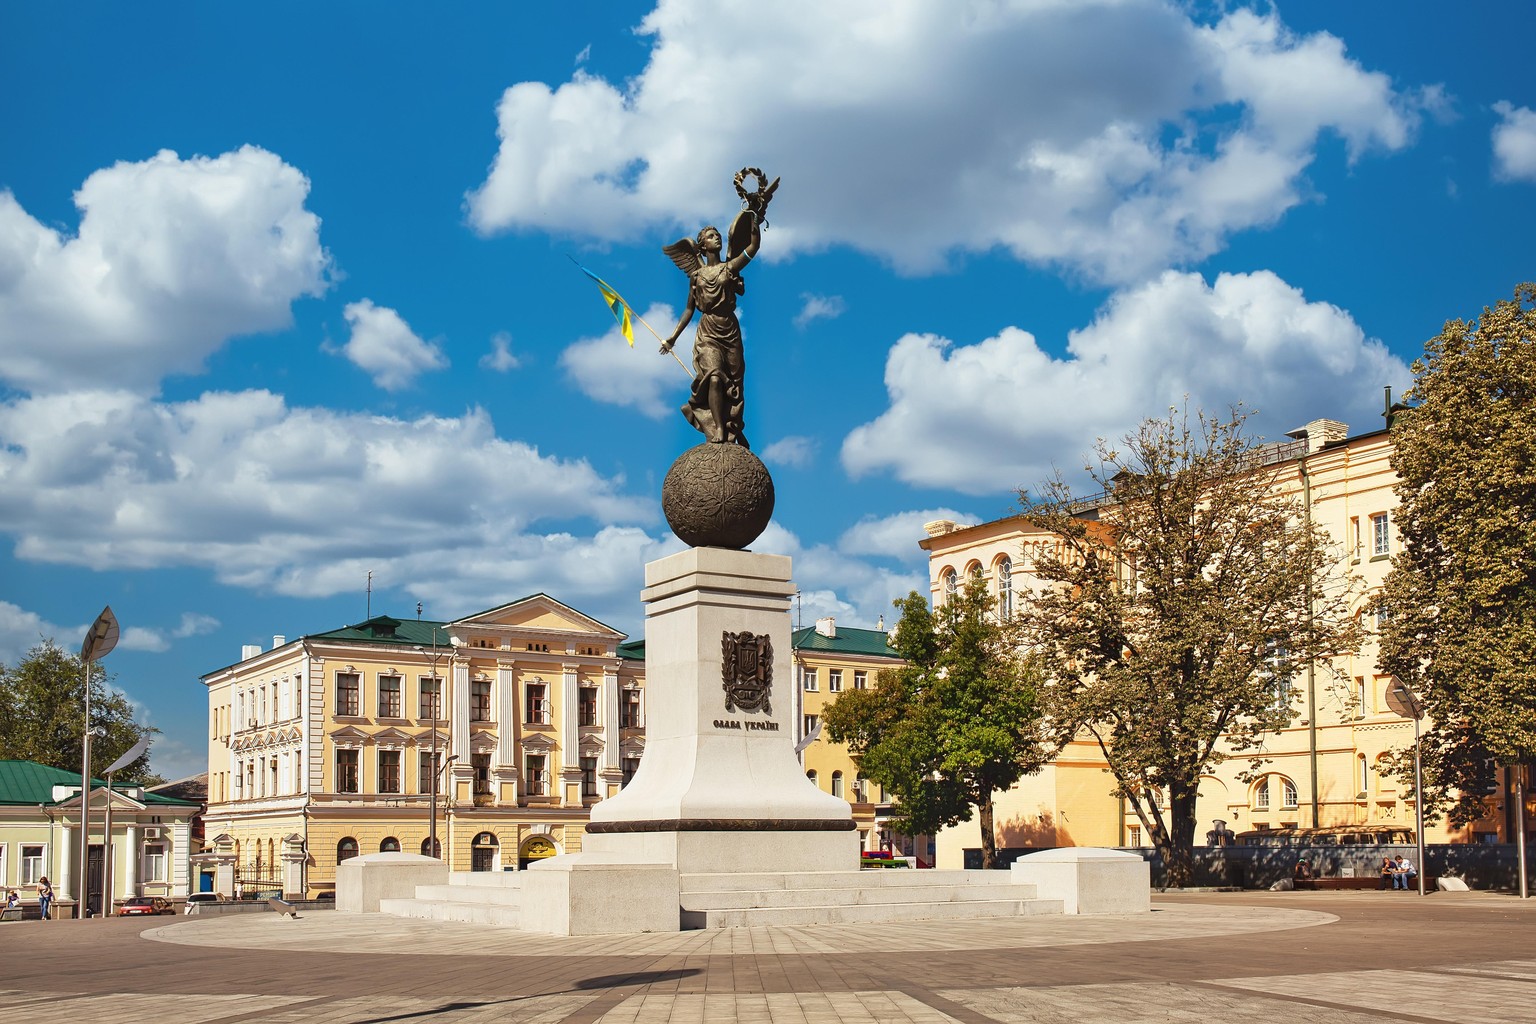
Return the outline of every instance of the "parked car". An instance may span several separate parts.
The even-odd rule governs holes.
[[[176,913],[175,909],[171,902],[163,897],[153,896],[140,896],[127,899],[118,907],[116,912],[117,916],[166,915]]]
[[[192,914],[196,906],[203,904],[226,902],[225,898],[221,893],[209,892],[197,892],[189,895],[186,900],[185,913]]]

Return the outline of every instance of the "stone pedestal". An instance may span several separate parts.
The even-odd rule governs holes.
[[[1150,911],[1150,865],[1140,856],[1113,850],[1074,847],[1043,851],[1021,857],[1010,866],[1013,883],[1034,885],[1039,899],[1061,900],[1064,914],[1098,915],[1142,913]]]
[[[645,588],[647,681],[646,750],[636,777],[621,793],[594,806],[584,848],[619,860],[668,864],[683,873],[852,870],[858,867],[857,833],[848,802],[821,791],[807,779],[793,748],[794,684],[789,603],[794,590],[787,556],[714,548],[692,548],[647,564]]]
[[[383,852],[350,858],[336,867],[336,909],[341,912],[362,913],[378,912],[380,899],[402,899],[415,897],[417,886],[447,884],[449,877],[448,867],[444,861],[415,854]]]

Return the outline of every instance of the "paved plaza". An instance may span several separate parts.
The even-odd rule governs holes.
[[[716,1022],[911,1022],[915,1024],[1032,1024],[1212,1022],[1453,1022],[1469,1024],[1536,1021],[1536,904],[1490,893],[1261,893],[1161,894],[1149,915],[1111,918],[1033,918],[959,923],[762,928],[598,938],[552,938],[475,925],[313,912],[294,920],[269,914],[198,918],[10,923],[0,927],[0,992],[7,1020],[21,1024],[300,1024],[539,1022],[543,1024],[712,1024]]]

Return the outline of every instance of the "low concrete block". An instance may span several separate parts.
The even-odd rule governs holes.
[[[1461,878],[1453,876],[1440,876],[1437,880],[1438,890],[1443,891],[1462,892],[1469,891],[1469,887],[1465,881]]]
[[[1112,850],[1074,847],[1044,851],[1019,858],[1010,868],[1013,882],[1034,885],[1039,899],[1061,900],[1064,914],[1077,915],[1130,914],[1150,911],[1150,865],[1140,856]]]
[[[445,861],[416,854],[396,853],[377,853],[350,858],[337,866],[336,909],[341,912],[362,913],[378,912],[380,899],[413,897],[417,885],[446,884],[450,875]]]
[[[676,932],[680,930],[680,896],[679,873],[671,865],[624,863],[586,852],[556,857],[533,864],[524,874],[522,887],[521,930],[558,935],[632,934],[643,932]]]

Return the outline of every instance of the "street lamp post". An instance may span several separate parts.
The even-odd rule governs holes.
[[[1423,815],[1423,798],[1420,733],[1422,708],[1413,692],[1400,680],[1394,679],[1394,688],[1409,708],[1414,724],[1415,811],[1416,861],[1419,895],[1425,895],[1425,882],[1426,872]]]
[[[438,664],[441,656],[437,642],[437,630],[435,626],[432,631],[432,645],[429,656],[426,649],[418,645],[415,650],[430,658],[432,691],[430,696],[431,734],[429,757],[429,831],[428,848],[432,857],[440,858],[440,849],[437,836],[437,818],[438,776],[439,772],[437,735],[439,702],[441,698],[441,680],[438,675]]]
[[[77,917],[84,919],[88,909],[89,886],[88,875],[89,827],[89,804],[92,779],[90,765],[92,734],[90,697],[91,693],[90,666],[110,652],[119,640],[119,625],[110,607],[106,606],[93,623],[82,642],[80,657],[84,687],[84,722],[83,735],[79,865],[77,909]]]

